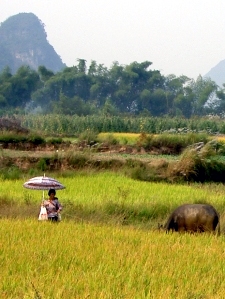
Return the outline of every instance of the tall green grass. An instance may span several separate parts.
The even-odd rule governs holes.
[[[164,183],[146,182],[137,181],[127,177],[123,174],[106,171],[98,172],[93,171],[89,173],[85,172],[77,172],[73,171],[73,176],[56,175],[46,173],[46,176],[53,176],[65,185],[67,189],[59,190],[57,191],[57,195],[66,203],[67,201],[87,205],[98,205],[109,201],[116,202],[126,202],[127,204],[142,203],[148,204],[157,203],[173,206],[185,202],[194,202],[200,200],[205,200],[216,205],[222,205],[224,201],[224,197],[225,193],[223,184],[186,184],[184,185]],[[32,202],[38,202],[42,197],[43,192],[40,190],[31,190],[23,187],[23,183],[30,178],[27,174],[23,179],[13,180],[0,180],[0,191],[1,197],[10,198],[19,202],[22,203],[27,196],[30,196]],[[48,192],[44,192],[46,197]]]
[[[158,222],[165,222],[170,212],[179,205],[185,203],[209,203],[215,206],[222,215],[225,211],[224,192],[224,186],[221,184],[199,184],[181,185],[158,182],[143,182],[131,179],[122,174],[109,172],[103,172],[74,172],[72,177],[63,176],[63,174],[55,177],[66,186],[66,189],[57,191],[57,195],[64,206],[63,216],[64,220],[85,220],[102,223],[116,223],[117,221],[121,224],[137,225],[144,228],[156,228]],[[0,217],[4,217],[25,218],[27,208],[27,216],[32,218],[37,217],[43,194],[42,190],[32,190],[23,188],[23,183],[29,178],[24,176],[24,179],[14,180],[0,180]],[[43,196],[47,197],[47,192],[45,191]],[[8,207],[11,202],[11,208]]]
[[[115,116],[109,117],[96,115],[92,116],[80,116],[72,115],[74,116],[52,114],[46,115],[34,115],[28,114],[20,117],[22,127],[38,132],[46,133],[47,135],[58,134],[77,136],[86,130],[90,129],[96,132],[116,132],[139,133],[144,132],[150,134],[159,134],[163,132],[174,133],[182,133],[201,132],[213,134],[219,133],[224,134],[224,119],[218,119],[198,118],[186,119],[177,117],[173,118],[165,117],[133,117]]]

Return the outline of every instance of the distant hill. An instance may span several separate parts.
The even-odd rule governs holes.
[[[204,77],[209,77],[221,87],[223,86],[221,85],[225,83],[225,60],[223,60],[220,62],[207,73]]]
[[[44,24],[39,20],[37,16],[32,13],[20,13],[10,17],[5,21],[0,24],[0,72],[8,65],[14,74],[21,65],[29,65],[33,69],[37,70],[40,65],[42,65],[56,73],[67,66],[62,62],[61,58],[47,40],[47,35],[44,28]]]

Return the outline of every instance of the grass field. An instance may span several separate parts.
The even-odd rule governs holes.
[[[174,184],[138,181],[134,180],[122,173],[103,170],[88,169],[82,171],[68,170],[48,173],[44,175],[54,177],[66,186],[65,190],[57,191],[57,196],[63,205],[62,222],[56,224],[37,221],[43,192],[23,188],[23,183],[31,177],[37,175],[37,169],[30,168],[29,175],[25,172],[23,178],[15,180],[3,179],[0,175],[0,299],[65,299],[69,298],[86,299],[143,299],[225,299],[225,190],[223,184]],[[172,210],[182,203],[210,203],[219,211],[222,232],[220,236],[212,234],[189,234],[167,233],[158,230],[158,223],[164,224]],[[143,154],[137,155],[111,153],[94,153],[102,159],[113,158],[135,158],[144,160],[159,159],[176,160],[177,156],[171,155],[167,156]],[[140,134],[130,134],[118,133],[114,134],[102,133],[98,136],[102,141],[116,139],[120,144],[129,145],[136,144]],[[0,159],[9,156],[16,159],[22,156],[39,157],[56,154],[56,152],[16,151],[1,148]],[[65,139],[75,143],[78,137]],[[64,155],[66,152],[58,151],[57,155]],[[224,142],[224,137],[220,137],[220,141]],[[43,195],[47,197],[46,190]]]
[[[107,217],[120,216],[125,216],[128,222],[132,224],[132,220],[137,220],[141,223],[154,223],[160,219],[165,219],[174,208],[183,203],[209,203],[214,205],[222,215],[225,210],[225,192],[223,184],[191,184],[187,185],[151,182],[143,182],[131,179],[123,174],[107,171],[98,172],[94,171],[88,173],[87,171],[74,172],[67,177],[65,173],[59,174],[55,177],[66,186],[66,189],[57,191],[57,195],[64,205],[64,218],[72,219],[68,214],[77,210],[83,213],[87,213],[91,216],[107,215]],[[15,180],[0,180],[0,202],[3,206],[0,210],[0,217],[5,209],[4,209],[4,203],[8,204],[6,210],[14,207],[14,203],[18,204],[16,212],[19,217],[19,206],[24,204],[28,207],[35,208],[37,214],[42,198],[43,192],[38,190],[25,189],[22,184],[30,178],[26,175],[23,179]],[[43,194],[47,197],[47,191]],[[55,175],[51,173],[49,176]],[[9,205],[12,201],[12,206]]]
[[[62,173],[54,176],[67,187],[63,190],[57,191],[57,195],[64,206],[63,221],[57,224],[46,222],[39,222],[37,219],[43,192],[25,189],[22,185],[29,177],[18,180],[0,180],[0,263],[1,267],[0,278],[0,298],[15,299],[32,299],[96,298],[110,299],[169,298],[187,299],[224,298],[225,278],[225,235],[218,236],[209,234],[196,235],[159,232],[157,228],[157,221],[165,222],[173,208],[183,203],[207,202],[213,204],[220,213],[223,228],[225,207],[224,198],[225,192],[223,184],[204,184],[176,185],[135,181],[121,174],[108,172],[74,172],[72,176],[67,176]]]

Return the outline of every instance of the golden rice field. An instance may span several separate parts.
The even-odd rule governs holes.
[[[139,137],[140,137],[140,133],[99,133],[98,135],[98,139],[101,141],[105,140],[111,136],[112,137],[116,139],[120,144],[124,144],[127,143],[133,145],[131,144],[136,144]]]
[[[221,142],[225,143],[225,136],[217,136],[216,139]]]
[[[59,224],[41,223],[34,220],[15,221],[6,219],[1,221],[0,232],[1,242],[0,257],[1,265],[0,298],[14,299],[31,298],[55,299],[70,298],[91,298],[95,299],[104,298],[122,298],[126,299],[153,298],[176,298],[180,299],[199,298],[215,298],[220,299],[225,298],[224,292],[225,284],[225,240],[224,236],[217,237],[213,235],[190,235],[168,234],[150,231],[145,231],[124,227],[101,226],[86,224],[75,224],[71,222],[63,222]]]
[[[36,219],[0,219],[0,298],[15,299],[31,298],[54,299],[74,298],[109,299],[119,298],[128,299],[156,298],[201,299],[218,299],[225,298],[224,292],[225,286],[225,235],[218,236],[206,234],[196,235],[159,232],[155,230],[145,230],[131,226],[97,224],[67,220],[64,216],[62,223],[56,224],[45,222],[40,222]],[[87,208],[94,207],[101,209],[106,203],[125,203],[131,206],[144,206],[149,209],[157,205],[173,207],[183,203],[190,203],[204,200],[212,204],[223,214],[225,191],[224,186],[215,184],[207,185],[174,185],[163,183],[151,183],[135,181],[120,174],[105,172],[87,174],[77,173],[72,177],[56,176],[67,188],[56,192],[63,205],[72,201]],[[32,202],[39,203],[42,197],[42,191],[37,191],[25,189],[21,185],[29,178],[25,176],[23,180],[11,181],[0,181],[0,190],[1,198],[16,199],[22,203],[28,199]]]
[[[107,136],[111,135],[112,136],[118,140],[119,142],[123,143],[124,140],[128,140],[126,141],[130,144],[135,144],[140,136],[140,133],[110,133],[99,133],[98,136],[99,140],[105,140]],[[224,142],[225,144],[225,136],[223,135],[219,136],[211,136],[211,139],[216,139],[221,142]],[[151,134],[151,135],[155,136],[159,136],[156,134]]]

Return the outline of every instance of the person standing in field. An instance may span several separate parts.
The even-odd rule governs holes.
[[[47,212],[48,220],[56,222],[60,220],[60,213],[62,210],[62,206],[58,200],[59,199],[55,196],[56,194],[56,193],[55,189],[50,189],[48,193],[49,198],[48,200],[44,200],[43,205],[46,208]]]

